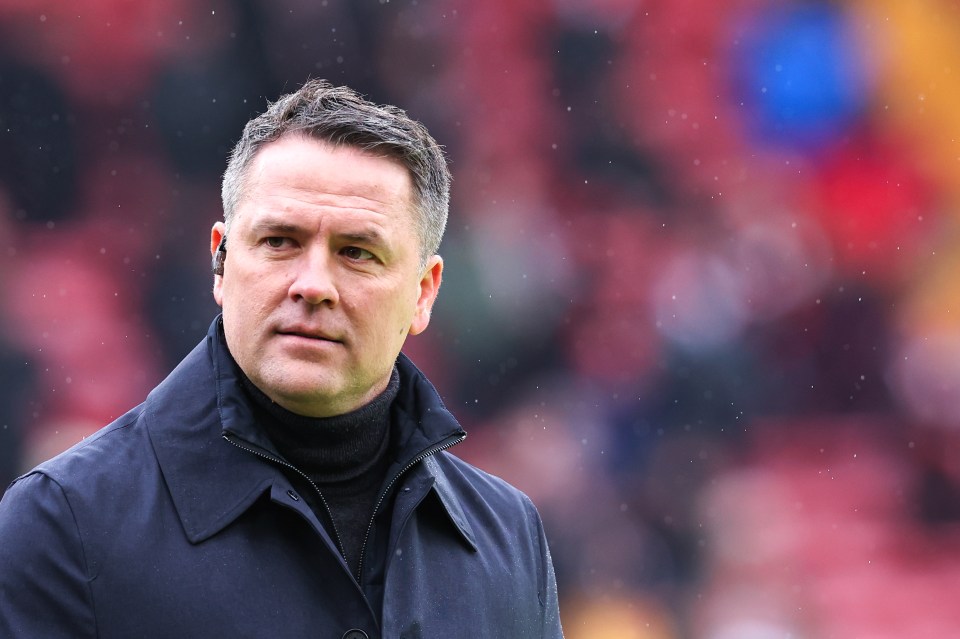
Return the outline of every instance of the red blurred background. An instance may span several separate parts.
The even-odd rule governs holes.
[[[219,182],[228,151],[247,119],[310,76],[348,84],[376,101],[400,104],[447,146],[455,178],[443,289],[430,330],[407,347],[471,434],[458,453],[517,484],[539,504],[552,546],[569,638],[707,639],[949,637],[960,635],[955,593],[960,585],[960,143],[960,6],[949,0],[796,0],[783,2],[683,0],[269,0],[0,0],[0,482],[58,452],[136,404],[204,334],[217,309],[210,298],[209,227],[220,217]]]

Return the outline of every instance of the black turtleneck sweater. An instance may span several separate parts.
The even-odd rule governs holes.
[[[399,390],[399,376],[395,367],[386,389],[368,404],[346,414],[325,418],[306,417],[287,410],[271,400],[245,376],[241,376],[244,387],[250,396],[256,418],[283,458],[307,476],[322,495],[322,499],[307,499],[320,520],[332,525],[343,555],[353,574],[357,574],[364,540],[390,460],[389,455],[390,407]]]

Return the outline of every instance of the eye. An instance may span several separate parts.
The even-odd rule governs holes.
[[[352,260],[361,261],[366,261],[375,259],[375,256],[369,251],[360,247],[350,246],[345,248],[341,251],[343,255]]]
[[[278,236],[272,236],[264,239],[263,241],[268,247],[276,249],[282,248],[285,244],[287,242],[287,238],[282,237]]]

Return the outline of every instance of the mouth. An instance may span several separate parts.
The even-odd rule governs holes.
[[[341,340],[336,339],[321,331],[298,328],[281,329],[276,331],[277,334],[282,336],[293,337],[325,342],[341,343]]]

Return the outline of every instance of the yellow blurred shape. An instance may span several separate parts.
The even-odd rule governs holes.
[[[917,161],[922,163],[925,171],[936,177],[955,200],[960,193],[960,6],[955,2],[940,0],[852,0],[848,3],[850,23],[867,61],[877,73],[877,99],[873,109],[881,125],[891,125],[915,143]]]
[[[603,597],[591,599],[582,599],[565,602],[563,608],[563,621],[564,633],[567,639],[676,639],[677,635],[673,621],[660,604],[642,595],[631,597]]]

